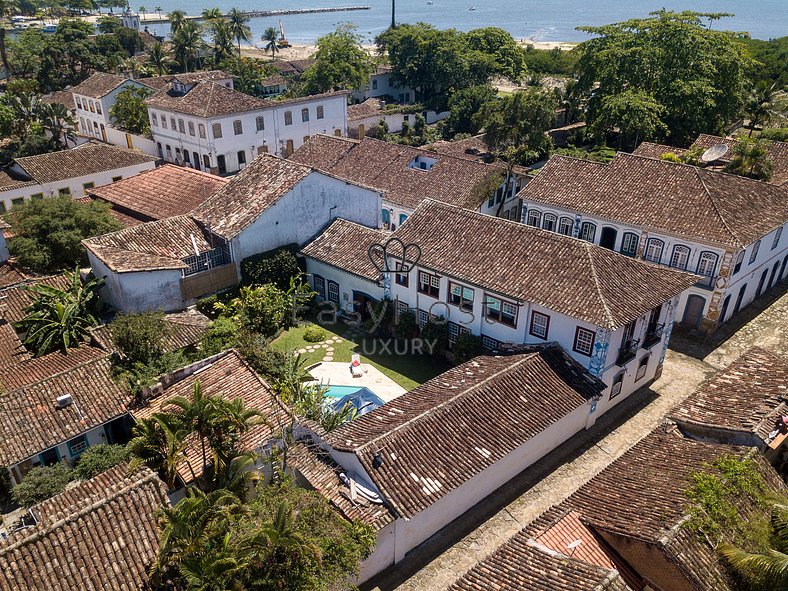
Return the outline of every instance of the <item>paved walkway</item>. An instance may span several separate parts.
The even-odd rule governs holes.
[[[784,290],[750,306],[736,326],[724,328],[703,342],[689,335],[677,335],[667,356],[662,378],[649,389],[638,391],[599,419],[592,429],[578,434],[572,440],[530,467],[512,481],[424,543],[393,569],[362,586],[362,590],[435,591],[443,590],[551,506],[562,501],[636,443],[662,421],[672,408],[692,393],[700,383],[727,365],[748,348],[755,345],[781,352],[788,351],[788,295]]]

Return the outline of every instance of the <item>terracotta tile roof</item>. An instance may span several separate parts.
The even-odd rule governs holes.
[[[361,103],[347,106],[348,121],[354,121],[364,119],[378,115],[382,115],[381,113],[382,103],[380,99],[373,98],[369,98]]]
[[[32,356],[24,346],[18,337],[12,325],[5,323],[0,323],[0,373],[5,371],[5,367],[19,364],[23,361],[30,359]],[[2,388],[5,381],[4,376],[0,376],[0,388]]]
[[[211,232],[229,240],[237,235],[312,172],[311,168],[267,154],[260,154],[251,163],[193,211],[192,216],[211,228]]]
[[[25,281],[26,277],[24,274],[15,267],[7,263],[0,264],[0,290]],[[2,300],[0,300],[0,309],[2,306]],[[0,226],[0,231],[2,231],[2,226]]]
[[[26,359],[19,357],[4,366],[0,367],[0,389],[6,392],[36,383],[101,357],[107,354],[101,349],[84,343],[75,348],[69,349],[67,353],[55,352],[36,358],[30,357]]]
[[[694,284],[695,276],[624,256],[581,240],[429,200],[414,212],[393,235],[407,244],[418,244],[422,252],[418,265],[518,300],[535,303],[562,314],[611,329],[622,326],[643,315]]]
[[[584,561],[578,557],[570,556],[571,551],[557,552],[529,540],[527,535],[520,533],[482,562],[469,571],[449,587],[449,591],[630,591],[630,589],[616,570],[600,567]]]
[[[668,153],[679,155],[687,154],[688,150],[671,146],[649,142],[643,142],[631,153],[634,155],[657,159],[661,159],[662,155]]]
[[[314,445],[302,442],[292,446],[288,449],[287,462],[288,468],[294,470],[313,488],[323,496],[349,521],[360,520],[375,526],[379,530],[396,518],[383,505],[370,503],[359,496],[355,501],[351,500],[349,487],[342,483],[339,476],[344,470],[330,458],[327,452],[321,450]]]
[[[32,508],[32,514],[38,518],[38,524],[12,534],[0,544],[0,590],[45,589],[49,591],[72,591],[78,589],[97,591],[138,590],[148,588],[148,571],[157,553],[159,544],[158,511],[169,504],[165,486],[152,471],[144,469],[126,477],[126,466],[118,466]]]
[[[168,88],[173,81],[177,80],[185,84],[235,79],[237,77],[221,70],[211,70],[209,71],[203,71],[187,73],[181,73],[162,76],[147,77],[138,79],[137,81],[153,89],[158,90]]]
[[[788,415],[788,356],[777,354],[755,347],[747,351],[730,365],[707,381],[672,413],[672,418],[677,421],[747,433],[755,433],[765,440],[775,428],[775,419],[779,416]]]
[[[10,175],[4,171],[0,171],[0,192],[20,188],[27,186],[34,186],[38,184],[35,180],[23,180]]]
[[[63,104],[68,109],[73,111],[76,107],[72,90],[64,90],[62,91],[57,91],[45,96],[41,97],[42,102],[50,104]]]
[[[199,82],[184,94],[177,94],[168,88],[162,89],[146,100],[147,107],[205,118],[219,117],[244,112],[264,109],[269,105],[262,100],[213,82]]]
[[[300,251],[302,255],[324,263],[371,281],[377,282],[380,273],[372,263],[367,253],[367,247],[373,244],[379,243],[384,239],[384,234],[381,230],[371,229],[343,219],[336,219],[325,231]]]
[[[157,159],[142,152],[105,144],[92,142],[72,149],[26,157],[17,158],[13,161],[22,168],[33,179],[39,184],[49,183],[132,166],[155,162]]]
[[[135,218],[140,222],[151,221],[186,214],[199,205],[228,182],[227,179],[204,172],[171,164],[167,164],[111,184],[100,186],[89,191],[90,196],[108,202],[121,214]]]
[[[458,158],[475,161],[487,161],[494,158],[494,157],[488,145],[480,135],[468,138],[454,141],[448,141],[442,140],[420,147],[423,149]]]
[[[207,233],[189,216],[177,216],[142,224],[93,238],[83,240],[84,246],[116,273],[187,268],[182,259],[195,254],[194,246],[192,242],[193,237],[201,253],[212,249]]]
[[[482,356],[448,371],[383,406],[340,427],[326,436],[326,442],[336,450],[354,453],[394,511],[405,518],[410,518],[500,460],[551,425],[602,392],[605,386],[577,364],[556,344],[538,348],[532,353],[509,356]],[[379,453],[383,463],[377,468],[373,467],[374,456]]]
[[[98,99],[102,98],[114,90],[122,84],[128,82],[133,82],[128,78],[123,76],[101,72],[95,72],[88,78],[76,86],[72,88],[72,93]]]
[[[261,86],[266,87],[281,85],[286,85],[287,79],[282,76],[277,75],[271,76],[264,78],[260,81]]]
[[[519,194],[524,199],[583,213],[609,220],[667,232],[702,242],[711,241],[719,244],[743,247],[752,243],[788,220],[788,190],[766,183],[734,175],[619,152],[610,164],[606,165],[560,156],[553,156],[539,173]]]
[[[69,279],[66,275],[62,274],[43,277],[30,277],[23,282],[10,285],[10,286],[0,290],[0,320],[4,320],[11,324],[15,323],[23,319],[25,315],[24,311],[33,301],[33,297],[26,287],[33,284],[39,283],[61,289],[66,289],[69,285]]]
[[[427,197],[451,204],[475,209],[482,200],[477,193],[477,187],[491,176],[504,173],[505,169],[499,165],[491,165],[434,153],[426,150],[391,143],[367,137],[360,141],[355,141],[318,134],[313,136],[292,155],[290,159],[330,173],[340,178],[365,184],[383,192],[386,199],[402,206],[414,209]],[[419,156],[438,160],[428,171],[408,166]]]
[[[165,314],[165,319],[172,331],[164,339],[165,350],[172,351],[192,346],[198,343],[211,323],[207,317],[193,309],[189,309],[185,311]],[[106,351],[111,352],[117,350],[112,333],[111,324],[105,324],[92,330],[91,335],[97,344]]]
[[[767,140],[767,151],[773,162],[774,166],[772,177],[769,182],[778,185],[785,185],[788,181],[788,142],[772,141]],[[705,134],[700,134],[691,147],[698,147],[709,148],[718,144],[725,144],[731,150],[736,146],[736,138],[726,138]],[[730,150],[723,160],[730,160],[731,156]]]
[[[112,378],[111,362],[107,354],[20,389],[7,391],[0,399],[0,465],[10,466],[125,414],[131,398]],[[74,403],[62,409],[56,408],[55,399],[66,392],[73,396]]]
[[[651,433],[562,503],[561,507],[572,509],[582,515],[584,522],[600,533],[610,532],[639,540],[661,548],[699,589],[718,590],[733,589],[725,574],[725,568],[720,562],[714,548],[703,542],[689,529],[682,526],[688,513],[689,501],[685,493],[692,481],[692,474],[701,471],[715,471],[711,464],[725,454],[752,457],[766,481],[768,487],[774,491],[786,491],[786,485],[763,459],[751,449],[699,442],[682,437],[674,426],[663,425]],[[738,505],[739,511],[747,517],[753,509],[743,500]]]
[[[323,93],[290,98],[275,98],[265,99],[266,105],[269,107],[298,104],[339,96],[348,96],[351,92],[344,90],[339,90],[337,91],[330,91]]]
[[[271,392],[270,386],[251,369],[236,351],[230,350],[189,376],[166,388],[164,392],[154,398],[144,407],[134,409],[132,413],[136,420],[149,418],[155,413],[168,408],[168,401],[177,396],[189,397],[193,396],[194,382],[199,381],[204,395],[221,397],[230,400],[241,398],[247,407],[260,411],[269,423],[255,426],[241,437],[240,448],[246,450],[257,450],[273,436],[277,435],[289,420],[287,412]],[[188,483],[201,475],[204,469],[199,443],[195,436],[190,436],[185,452],[186,460],[179,468],[179,473],[184,483]]]

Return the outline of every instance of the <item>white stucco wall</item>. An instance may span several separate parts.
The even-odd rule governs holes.
[[[310,285],[314,286],[313,276],[317,275],[322,277],[327,281],[331,280],[339,284],[340,310],[350,313],[355,312],[353,295],[354,291],[362,292],[377,300],[382,300],[384,296],[384,290],[382,286],[350,273],[305,256],[307,273]],[[362,248],[362,256],[366,256],[366,250]]]
[[[100,99],[97,99],[75,93],[76,116],[79,123],[80,131],[86,135],[99,139],[104,139],[101,132],[102,126],[106,129],[111,123],[110,108],[113,106],[118,94],[126,88],[141,88],[145,86],[133,80],[129,79]],[[100,105],[101,113],[97,113]],[[92,103],[93,111],[89,110]]]
[[[312,172],[231,241],[233,259],[238,265],[246,257],[293,243],[303,245],[325,229],[333,219],[342,218],[372,228],[379,227],[381,204],[381,194],[317,172]]]
[[[105,278],[105,285],[101,291],[101,298],[114,308],[123,312],[138,312],[154,310],[172,311],[184,309],[180,287],[181,275],[181,270],[164,270],[145,272],[121,273],[114,273],[88,249],[88,257],[94,276]]]
[[[4,263],[8,260],[9,256],[9,252],[7,247],[7,243],[4,235],[4,231],[0,228],[0,264]]]

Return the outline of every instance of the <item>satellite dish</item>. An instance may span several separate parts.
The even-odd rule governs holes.
[[[723,144],[717,144],[707,149],[700,157],[702,162],[707,163],[713,162],[718,160],[727,154],[729,149],[727,145]]]

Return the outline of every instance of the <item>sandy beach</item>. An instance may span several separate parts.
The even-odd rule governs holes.
[[[286,61],[307,59],[313,55],[318,50],[315,44],[294,44],[289,48],[284,48],[279,50],[276,55],[276,59]],[[564,50],[570,50],[578,44],[573,42],[543,41],[534,41],[526,39],[522,39],[517,41],[522,46],[532,45],[537,49],[549,50],[557,48]],[[252,57],[264,59],[271,59],[270,51],[265,51],[258,48],[249,46],[245,47],[242,46],[242,54],[247,57]],[[377,51],[376,45],[364,45],[364,47],[370,54],[375,55]]]

